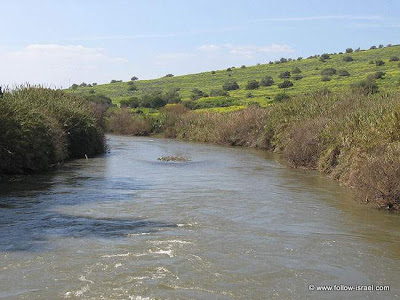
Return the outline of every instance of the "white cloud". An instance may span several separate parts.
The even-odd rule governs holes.
[[[35,84],[44,84],[49,86],[62,87],[68,87],[69,81],[79,83],[83,81],[90,82],[104,82],[110,80],[114,75],[117,79],[119,74],[121,74],[121,67],[128,61],[121,58],[108,56],[102,48],[90,48],[79,45],[34,44],[31,44],[20,50],[16,51],[0,52],[0,59],[2,62],[0,77],[0,84],[5,84],[12,85],[27,82]]]
[[[252,23],[257,22],[274,22],[295,21],[304,21],[325,20],[371,20],[369,21],[376,20],[380,20],[384,19],[380,16],[368,15],[364,16],[348,15],[327,15],[325,16],[317,16],[297,17],[293,17],[271,18],[266,18],[253,20],[249,21]]]
[[[200,50],[203,51],[215,51],[220,49],[220,47],[216,45],[211,44],[209,45],[203,45],[197,48]]]

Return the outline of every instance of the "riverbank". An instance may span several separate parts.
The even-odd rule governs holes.
[[[380,208],[400,211],[400,98],[398,93],[367,94],[351,92],[339,94],[320,92],[309,95],[303,95],[267,108],[252,107],[239,111],[227,113],[197,113],[188,110],[181,105],[170,105],[163,109],[157,117],[133,115],[127,110],[118,110],[108,116],[108,130],[114,133],[136,135],[158,135],[164,137],[226,145],[254,147],[276,152],[282,153],[289,165],[296,168],[315,169],[339,181],[343,184],[357,189],[360,193],[362,201],[369,202]]]
[[[81,97],[66,93],[62,91],[40,87],[23,86],[5,92],[0,99],[0,176],[18,174],[30,174],[45,171],[52,167],[69,159],[91,157],[104,152],[105,145],[102,115],[96,109],[93,105]]]

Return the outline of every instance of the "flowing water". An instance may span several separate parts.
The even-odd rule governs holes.
[[[189,143],[172,140],[109,136],[110,153],[94,159],[73,161],[54,172],[0,184],[0,299],[11,299],[232,299],[391,299],[400,297],[400,216],[377,210],[355,201],[347,189],[313,171],[291,169],[282,165],[276,156],[263,151]],[[390,291],[375,292],[359,291],[318,292],[309,290],[309,286],[334,285],[389,285]],[[157,157],[172,155],[189,157],[189,162],[158,162]]]

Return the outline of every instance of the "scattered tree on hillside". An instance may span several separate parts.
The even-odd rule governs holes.
[[[271,76],[267,76],[263,78],[262,78],[260,82],[260,86],[270,86],[274,84],[274,81],[272,77]]]
[[[131,76],[131,81],[135,81],[138,80],[138,77],[134,76],[132,78]]]
[[[235,81],[230,80],[226,82],[225,82],[222,87],[225,91],[235,90],[239,89],[239,86],[237,82]]]
[[[174,77],[174,75],[170,73],[165,75],[166,78],[170,77]]]
[[[190,92],[192,93],[190,97],[192,101],[193,100],[196,100],[203,97],[208,97],[208,94],[204,93],[204,92],[197,88],[195,88]]]
[[[352,53],[353,51],[353,49],[351,48],[347,48],[345,52],[348,53]]]
[[[331,76],[336,74],[337,70],[336,72],[336,69],[332,68],[327,68],[321,71],[321,75]]]
[[[285,71],[281,73],[280,72],[279,78],[283,79],[287,78],[286,79],[291,77],[291,73],[289,71]]]
[[[78,87],[78,85],[74,83],[74,84],[71,85],[71,89],[76,90]]]
[[[289,81],[290,80],[286,80],[284,81],[277,86],[280,88],[288,88],[293,86],[293,82]]]
[[[259,87],[259,82],[255,80],[249,80],[247,83],[246,87],[244,87],[248,90],[252,90],[260,88]]]

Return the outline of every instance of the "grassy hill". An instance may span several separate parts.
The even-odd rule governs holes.
[[[348,89],[351,83],[361,81],[371,74],[380,71],[385,73],[384,77],[375,81],[381,90],[394,90],[399,88],[400,82],[400,61],[390,61],[394,57],[400,57],[400,45],[367,50],[356,51],[352,53],[334,54],[329,54],[329,58],[324,60],[318,55],[311,58],[298,59],[285,62],[277,62],[244,67],[232,67],[228,70],[219,70],[173,77],[166,77],[150,80],[141,80],[135,81],[136,91],[129,91],[129,82],[118,82],[93,86],[79,87],[74,90],[68,88],[69,92],[87,95],[92,94],[102,94],[111,98],[114,103],[134,97],[140,98],[145,94],[155,90],[167,91],[176,88],[180,89],[179,93],[183,101],[189,101],[193,89],[197,88],[206,93],[210,93],[211,89],[220,89],[227,80],[235,80],[241,88],[229,92],[229,97],[210,97],[197,99],[197,103],[203,103],[202,107],[209,109],[215,106],[231,106],[231,110],[257,101],[261,106],[266,106],[273,101],[276,94],[284,92],[290,95],[302,94],[326,88],[332,91],[343,91]],[[259,81],[266,76],[273,76],[274,85],[253,90],[246,90],[245,86],[250,79]],[[323,81],[321,73],[326,68],[333,68],[337,71],[344,70],[348,72],[350,76],[340,76],[336,74],[328,77],[330,81]],[[277,86],[285,80],[278,77],[284,71],[291,71],[291,77],[287,79],[293,82],[293,87],[282,89]],[[293,74],[293,70],[297,67],[301,70],[301,74]],[[380,66],[376,65],[376,60],[381,60],[385,63]],[[350,56],[353,60],[348,62],[344,61],[344,57]],[[296,80],[294,76],[302,78]],[[221,101],[225,103],[221,105]]]

